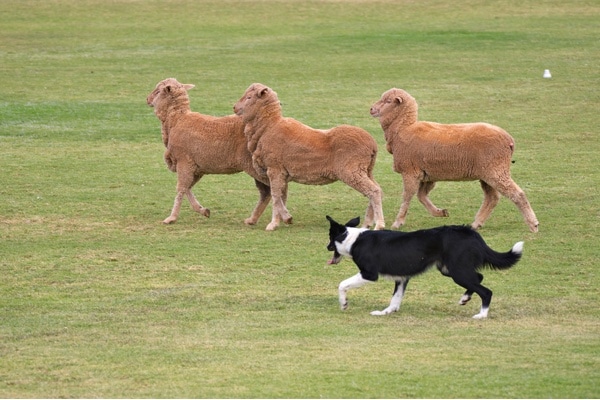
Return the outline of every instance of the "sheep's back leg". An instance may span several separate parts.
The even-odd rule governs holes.
[[[475,221],[471,224],[473,229],[478,229],[483,226],[486,220],[487,220],[498,203],[500,198],[500,193],[495,189],[491,186],[482,180],[480,182],[482,189],[484,193],[484,199],[482,204],[475,217]]]
[[[175,198],[173,207],[170,216],[163,220],[163,224],[169,224],[176,221],[180,212],[181,204],[184,195],[186,195],[193,209],[197,212],[207,217],[210,217],[210,210],[200,205],[200,204],[191,191],[191,188],[200,180],[203,175],[202,174],[198,175],[186,174],[185,169],[180,166],[178,170],[177,194]]]
[[[255,179],[255,184],[259,192],[259,199],[250,217],[243,222],[248,225],[255,225],[260,217],[263,213],[271,199],[270,187],[267,185]]]
[[[411,200],[418,190],[420,179],[406,175],[403,175],[403,195],[402,193],[403,200],[395,221],[392,226],[392,229],[397,229],[404,225],[410,204]]]
[[[511,200],[521,212],[531,232],[538,232],[539,223],[533,210],[523,190],[509,177],[508,178],[495,184],[488,182],[491,185],[503,195]]]
[[[382,206],[382,190],[378,183],[376,183],[370,174],[356,176],[356,175],[348,177],[343,176],[339,179],[368,198],[369,202],[367,207],[363,227],[370,227],[375,220],[375,230],[380,230],[385,228],[385,224]]]
[[[425,207],[430,214],[435,217],[448,217],[449,215],[448,210],[439,208],[432,203],[428,196],[431,191],[435,186],[435,182],[427,181],[429,182],[421,182],[418,191],[417,196],[419,200]]]
[[[182,200],[185,193],[184,191],[178,191],[176,195],[171,213],[167,218],[163,220],[164,225],[165,224],[170,224],[175,222],[176,221],[179,214]]]
[[[209,209],[202,206],[198,201],[192,192],[191,188],[187,190],[186,194],[189,201],[194,211],[195,211],[206,217],[210,217],[210,211]]]

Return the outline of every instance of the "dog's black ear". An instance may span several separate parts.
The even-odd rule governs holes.
[[[357,227],[360,223],[360,217],[357,217],[349,221],[344,225],[347,227]]]
[[[329,221],[331,226],[343,226],[340,224],[332,218],[331,217],[327,215],[326,217],[328,221]]]

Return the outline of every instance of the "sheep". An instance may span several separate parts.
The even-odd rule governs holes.
[[[193,209],[205,217],[210,217],[210,210],[201,205],[190,190],[205,174],[232,174],[244,171],[254,178],[259,194],[259,199],[250,217],[243,222],[248,225],[254,225],[266,208],[271,198],[268,180],[262,180],[254,169],[250,152],[247,147],[242,119],[235,115],[220,117],[204,115],[190,110],[190,103],[187,91],[196,86],[189,84],[182,84],[172,77],[158,83],[155,88],[147,97],[147,104],[154,108],[154,112],[162,124],[162,139],[165,146],[164,160],[169,170],[177,173],[177,193],[171,213],[162,223],[170,224],[176,221],[179,213],[183,196],[186,195]]]
[[[272,219],[266,228],[267,231],[275,230],[282,219],[287,224],[292,224],[292,217],[286,207],[287,186],[290,181],[311,185],[325,185],[340,180],[369,198],[364,227],[371,226],[375,220],[375,229],[383,229],[385,225],[382,207],[382,190],[372,176],[378,149],[374,138],[366,131],[358,127],[346,125],[338,126],[328,130],[318,130],[305,125],[294,119],[283,117],[277,93],[263,84],[255,83],[250,86],[234,107],[234,112],[243,118],[245,124],[245,132],[255,169],[270,181],[273,202],[272,209]]]
[[[518,207],[531,231],[537,233],[539,223],[523,190],[512,180],[510,172],[511,158],[515,148],[514,139],[504,130],[499,127],[485,123],[446,124],[418,121],[418,106],[416,100],[404,90],[393,88],[383,93],[379,101],[373,104],[370,110],[372,116],[379,119],[385,138],[387,151],[393,155],[394,171],[402,175],[403,185],[403,200],[398,214],[392,228],[397,229],[405,223],[410,201],[415,194],[431,215],[438,217],[448,217],[448,210],[436,207],[427,196],[438,181],[462,181],[479,180],[484,193],[484,200],[471,226],[475,229],[481,228],[499,201],[501,194],[509,198]]]

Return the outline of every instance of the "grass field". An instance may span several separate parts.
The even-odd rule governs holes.
[[[392,398],[409,397],[448,398],[600,398],[600,321],[598,264],[600,153],[598,134],[600,103],[600,4],[596,1],[359,1],[194,1],[3,0],[0,7],[0,398],[78,397],[177,398],[196,397]],[[351,260],[328,267],[326,213],[341,221],[364,213],[366,199],[342,184],[315,187],[291,184],[288,205],[296,223],[265,233],[271,207],[254,228],[243,225],[257,198],[252,180],[244,174],[205,177],[194,190],[199,200],[212,211],[210,220],[195,214],[185,202],[177,224],[161,225],[173,203],[176,178],[164,165],[159,122],[144,100],[156,83],[169,76],[197,86],[190,94],[194,111],[225,116],[250,83],[263,82],[278,92],[285,114],[320,129],[347,122],[365,128],[375,137],[380,147],[375,176],[383,188],[385,220],[390,227],[400,205],[401,179],[393,170],[378,121],[369,116],[369,107],[390,87],[403,87],[419,101],[421,119],[448,123],[486,121],[503,127],[517,140],[512,176],[525,191],[541,223],[539,234],[530,233],[515,206],[504,198],[480,233],[493,248],[506,251],[518,240],[525,240],[524,259],[510,271],[486,273],[485,283],[495,292],[488,320],[472,320],[480,305],[478,297],[464,308],[456,304],[463,290],[435,271],[412,280],[400,311],[388,317],[372,317],[368,312],[387,306],[393,285],[385,280],[349,293],[350,309],[341,313],[337,301],[337,284],[357,271]],[[439,183],[431,199],[451,212],[448,219],[433,219],[415,199],[404,230],[471,222],[483,198],[478,182]],[[551,69],[552,79],[542,79],[543,69]]]

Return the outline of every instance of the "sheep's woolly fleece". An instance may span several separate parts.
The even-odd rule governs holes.
[[[177,174],[177,192],[171,214],[163,222],[167,224],[175,222],[179,213],[183,196],[187,196],[193,209],[206,217],[210,217],[210,210],[201,205],[190,190],[205,174],[231,174],[243,171],[254,178],[259,194],[259,199],[250,217],[245,220],[245,224],[255,224],[270,200],[270,191],[267,180],[261,178],[252,165],[252,158],[247,146],[242,119],[235,115],[220,117],[205,115],[191,111],[188,92],[194,85],[181,83],[172,77],[158,83],[155,88],[147,97],[147,104],[153,108],[156,115],[161,122],[162,137],[165,148],[164,159],[169,169]]]
[[[471,226],[476,229],[480,228],[488,218],[499,200],[501,194],[507,197],[518,207],[531,231],[537,233],[539,223],[524,192],[511,178],[510,167],[515,145],[514,139],[502,128],[486,123],[444,124],[432,122],[418,121],[418,106],[416,100],[404,90],[393,88],[384,93],[379,101],[373,104],[370,111],[372,116],[378,118],[385,136],[387,150],[393,155],[394,171],[402,174],[403,184],[403,201],[392,228],[398,228],[404,224],[412,197],[416,194],[419,200],[433,216],[443,217],[448,215],[447,210],[436,207],[427,196],[438,181],[458,181],[479,180],[484,193],[484,200]]]
[[[286,207],[287,186],[290,181],[311,185],[319,185],[328,184],[339,180],[366,196],[369,200],[364,224],[368,226],[375,223],[375,229],[381,229],[385,226],[382,208],[382,190],[372,176],[377,153],[377,144],[371,135],[359,127],[343,125],[326,130],[315,129],[305,125],[294,119],[283,117],[280,102],[276,92],[264,85],[256,83],[250,86],[234,107],[234,111],[243,118],[245,125],[245,132],[255,169],[269,179],[273,201],[273,213],[271,223],[267,226],[267,230],[275,230],[281,220],[290,224],[293,218]]]

